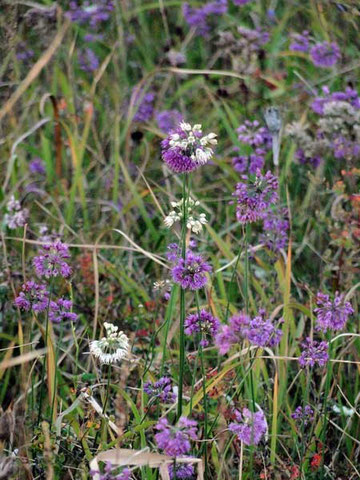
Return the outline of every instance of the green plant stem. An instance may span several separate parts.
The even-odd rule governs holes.
[[[178,402],[177,417],[178,419],[182,416],[183,396],[184,368],[185,366],[185,338],[184,327],[186,311],[185,310],[185,290],[181,287],[180,294],[180,344],[179,351],[180,349],[179,362],[179,371]],[[182,233],[181,237],[182,247],[182,257],[185,263],[186,253],[186,235],[187,229],[186,225],[187,221],[188,193],[188,178],[187,174],[183,174],[183,206],[182,227]]]
[[[327,366],[325,385],[324,397],[323,404],[323,409],[324,421],[322,430],[321,435],[322,451],[321,460],[321,480],[325,479],[325,471],[324,456],[326,436],[328,423],[327,409],[329,390],[330,392],[330,386],[332,374],[333,369],[331,360],[333,348],[333,343],[330,341],[331,337],[328,331],[327,333],[327,340],[329,343],[329,358]]]
[[[305,423],[305,419],[303,415],[301,428],[301,452],[299,470],[300,468],[300,478],[302,478],[303,462],[306,449],[306,444],[304,440]],[[304,414],[304,411],[305,407],[308,403],[309,392],[310,382],[310,373],[308,368],[307,367],[306,376],[306,383],[304,400],[303,405],[303,414]]]

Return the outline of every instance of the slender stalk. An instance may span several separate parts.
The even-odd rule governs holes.
[[[306,449],[306,442],[304,441],[305,421],[304,412],[305,408],[308,403],[309,392],[310,382],[310,374],[309,369],[307,366],[306,375],[306,380],[305,395],[303,405],[303,415],[301,427],[301,450],[300,463],[299,468],[300,466],[300,476],[302,479],[303,471],[303,462]]]
[[[108,375],[106,393],[103,408],[103,414],[105,414],[108,400],[110,395],[110,389],[111,371],[111,364],[109,364],[108,367]]]
[[[180,294],[180,344],[179,367],[178,405],[177,416],[178,420],[182,415],[183,395],[184,369],[185,365],[185,338],[184,327],[186,311],[185,310],[185,290],[181,287]],[[186,233],[187,229],[186,225],[187,221],[188,197],[188,178],[186,174],[183,174],[183,208],[182,225],[181,246],[182,250],[181,254],[184,261],[186,257]]]

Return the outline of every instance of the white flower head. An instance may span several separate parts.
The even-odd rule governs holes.
[[[110,323],[104,322],[104,326],[106,331],[106,336],[99,340],[90,341],[90,351],[95,357],[99,359],[102,364],[114,364],[128,356],[130,347],[128,338],[124,332],[118,331],[118,327]]]
[[[196,214],[196,210],[200,203],[200,202],[189,197],[187,201],[182,199],[178,202],[171,202],[171,205],[174,209],[164,218],[164,222],[165,226],[169,228],[173,226],[177,221],[180,221],[184,214],[184,200],[186,203],[186,225],[193,233],[198,234],[202,231],[202,225],[207,224],[206,214],[204,213]]]

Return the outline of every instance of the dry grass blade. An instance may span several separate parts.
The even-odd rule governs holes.
[[[169,480],[168,466],[173,463],[174,459],[168,456],[155,453],[151,453],[145,450],[119,449],[112,449],[99,453],[90,463],[90,469],[98,471],[99,469],[99,462],[110,462],[114,466],[128,466],[158,468],[161,480]],[[203,464],[201,459],[191,457],[181,458],[183,457],[175,459],[177,463],[190,464],[197,464],[197,480],[204,480]],[[93,480],[100,480],[100,475],[96,474],[93,478]]]
[[[3,360],[0,364],[0,372],[5,369],[25,363],[29,362],[42,356],[47,353],[47,348],[43,348],[43,349],[36,350],[13,358],[11,359],[7,359]]]

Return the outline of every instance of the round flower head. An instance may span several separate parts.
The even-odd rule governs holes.
[[[266,419],[264,413],[260,410],[254,413],[247,409],[248,408],[243,408],[241,413],[237,410],[234,411],[236,422],[231,423],[229,426],[229,430],[233,433],[237,435],[238,439],[246,445],[257,445],[260,441],[263,436],[267,431],[268,428]]]
[[[185,259],[178,257],[176,265],[172,269],[172,278],[174,282],[180,284],[183,289],[197,290],[205,286],[207,282],[206,273],[211,272],[211,266],[204,260],[202,256],[194,253],[190,250],[187,250]]]
[[[104,325],[107,335],[100,340],[90,342],[90,352],[104,364],[114,364],[125,358],[129,352],[129,340],[125,333],[118,331],[118,327],[112,324],[105,322]]]
[[[217,332],[219,328],[220,324],[219,320],[213,316],[205,310],[201,310],[199,314],[189,314],[185,320],[185,332],[187,335],[191,335],[195,333],[202,333],[202,338],[200,342],[200,346],[206,347],[210,342],[204,337],[208,336],[213,337]]]
[[[50,301],[49,317],[50,321],[54,323],[60,323],[64,320],[73,322],[77,320],[78,315],[71,311],[72,305],[72,301],[64,299],[59,299],[56,301]]]
[[[38,256],[34,257],[33,262],[36,272],[39,277],[44,276],[47,278],[59,276],[66,278],[70,276],[72,272],[70,267],[65,260],[66,259],[70,258],[69,250],[67,245],[57,241],[57,242],[43,246]]]
[[[325,341],[317,342],[319,341],[313,341],[308,337],[302,344],[303,350],[299,359],[299,363],[303,369],[307,366],[313,367],[316,363],[320,366],[325,366],[329,359],[328,350],[329,344]]]
[[[190,440],[197,440],[197,422],[181,416],[177,425],[178,426],[171,426],[166,418],[160,419],[155,428],[158,432],[155,436],[156,443],[160,449],[164,450],[165,454],[172,457],[176,457],[188,453],[191,447]]]
[[[29,281],[22,285],[22,290],[16,298],[14,304],[21,309],[28,311],[31,309],[35,312],[39,312],[44,311],[47,307],[49,299],[49,293],[46,288],[46,285],[39,285],[33,281]]]
[[[266,127],[261,127],[259,121],[256,120],[252,121],[247,120],[237,128],[239,142],[249,145],[254,148],[262,147],[263,148],[271,148],[271,136],[269,131]]]
[[[307,53],[310,47],[310,43],[309,32],[305,30],[301,33],[302,34],[296,33],[291,34],[291,37],[292,41],[289,47],[290,50],[295,51]]]
[[[238,183],[235,191],[233,195],[236,199],[236,212],[237,220],[242,224],[254,222],[262,218],[269,206],[275,203],[278,199],[278,195],[277,191],[278,187],[278,179],[269,171],[264,175],[261,174],[260,170],[257,170],[255,180],[251,181],[247,176],[243,176],[243,181]]]
[[[318,43],[313,46],[310,51],[311,58],[315,66],[326,68],[332,67],[339,60],[341,56],[339,46],[334,42],[331,43],[327,42],[321,42],[323,43]]]
[[[337,292],[335,293],[335,297],[333,301],[331,301],[329,295],[318,292],[316,299],[317,307],[314,311],[316,315],[316,329],[325,332],[328,330],[342,330],[348,320],[348,317],[354,313],[354,311],[350,303],[344,300],[344,295]]]
[[[172,383],[170,378],[166,377],[161,377],[158,381],[154,383],[150,382],[146,382],[144,385],[144,390],[147,395],[153,399],[158,398],[161,402],[166,403],[172,403],[175,401],[176,397],[172,390]]]
[[[241,342],[243,339],[242,333],[245,327],[247,328],[251,320],[249,316],[244,313],[240,312],[239,314],[232,316],[229,320],[229,325],[221,325],[221,326],[215,338],[215,342],[220,354],[226,354],[230,349],[234,345]]]
[[[314,412],[310,405],[306,405],[305,407],[299,406],[295,409],[295,410],[291,415],[292,418],[306,425],[314,420]]]
[[[180,463],[176,463],[175,466],[173,464],[168,466],[169,475],[171,480],[175,479],[180,480],[195,480],[196,476],[195,475],[195,470],[193,465],[189,464]]]
[[[213,155],[213,151],[212,146],[217,145],[216,134],[212,133],[205,136],[202,135],[201,125],[196,125],[192,126],[182,121],[176,129],[172,131],[166,139],[162,141],[162,158],[170,169],[176,173],[191,172],[200,166],[205,164],[210,160]]]

